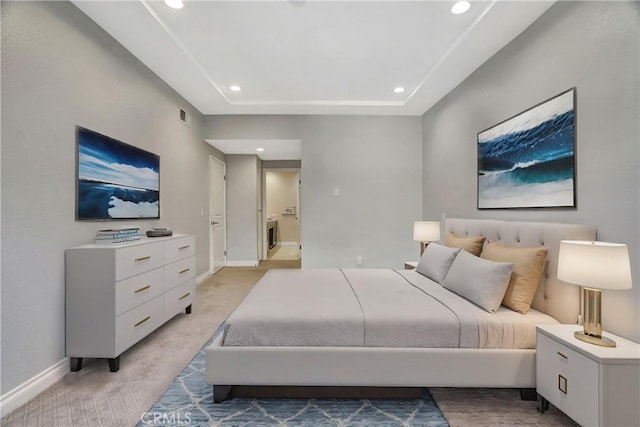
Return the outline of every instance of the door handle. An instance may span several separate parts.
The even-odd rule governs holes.
[[[215,221],[211,221],[211,225],[218,225],[219,223]]]

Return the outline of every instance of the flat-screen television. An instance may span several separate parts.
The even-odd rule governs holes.
[[[159,175],[160,157],[155,154],[79,126],[76,128],[77,158],[76,219],[82,220],[139,219],[158,219],[160,215],[159,204]]]

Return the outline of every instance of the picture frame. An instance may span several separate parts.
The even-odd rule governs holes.
[[[575,86],[477,134],[477,209],[576,208],[575,150],[576,146],[576,89]]]
[[[160,159],[158,155],[80,126],[76,126],[76,220],[109,220],[160,219]]]

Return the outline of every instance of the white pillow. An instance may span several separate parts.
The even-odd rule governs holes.
[[[456,256],[461,250],[461,248],[451,248],[435,243],[430,243],[425,250],[416,268],[417,272],[431,279],[440,284],[443,282]]]
[[[442,285],[451,291],[469,300],[490,313],[495,313],[499,307],[507,289],[514,266],[512,263],[497,262],[479,258],[463,250],[456,257]]]

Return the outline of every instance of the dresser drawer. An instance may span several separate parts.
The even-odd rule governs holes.
[[[184,236],[186,237],[169,240],[165,242],[165,263],[167,264],[171,263],[180,259],[186,258],[195,255],[195,236]]]
[[[118,281],[160,267],[164,264],[164,246],[162,242],[155,242],[153,243],[143,244],[122,248],[116,249],[116,262],[115,266],[116,272],[116,281]]]
[[[568,415],[581,425],[595,424],[599,418],[599,382],[598,378],[599,372],[598,363],[554,340],[542,334],[537,334],[537,340],[536,387],[538,392],[556,407]]]
[[[115,356],[120,354],[156,329],[164,323],[163,312],[163,296],[161,295],[115,318]]]
[[[116,316],[121,314],[145,302],[150,300],[164,292],[164,272],[163,268],[158,268],[115,283],[115,312]]]
[[[196,263],[195,256],[177,261],[164,267],[164,290],[168,291],[190,279],[194,279],[196,276]]]
[[[192,279],[187,282],[169,291],[164,294],[164,313],[165,321],[168,320],[185,309],[185,308],[193,303],[195,294],[195,279]]]

